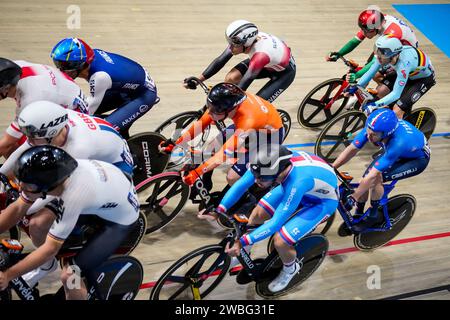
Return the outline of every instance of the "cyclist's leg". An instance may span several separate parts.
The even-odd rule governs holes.
[[[249,66],[250,59],[245,59],[230,70],[225,77],[224,81],[232,83],[238,85],[241,80],[243,76],[247,71]]]
[[[401,120],[405,114],[409,114],[411,112],[412,106],[436,84],[435,78],[434,74],[428,77],[414,80],[409,80],[406,85],[399,100],[396,103],[393,108],[393,110]]]
[[[81,275],[89,279],[89,283],[94,283],[93,281],[91,273],[93,271],[111,256],[133,229],[134,223],[129,225],[122,225],[104,220],[104,228],[92,239],[87,244],[77,255],[73,260],[73,264],[77,266],[81,272]],[[66,295],[68,299],[78,299],[82,297],[86,298],[86,288],[81,284],[82,288],[70,288],[69,290],[68,282],[73,275],[65,268],[61,276],[62,281],[66,290]]]
[[[127,102],[128,101],[124,100],[122,96],[117,92],[111,92],[107,91],[104,96],[101,103],[97,109],[94,113],[95,116],[99,116],[99,117],[103,118],[107,115],[102,115],[105,113],[116,109]]]
[[[377,97],[381,99],[392,91],[397,77],[395,72],[386,75],[381,81],[377,87]]]
[[[112,113],[106,117],[106,120],[117,127],[121,132],[127,130],[135,121],[141,117],[150,110],[153,106],[157,99],[157,93],[153,91],[149,90],[145,90],[141,95],[118,108]]]
[[[274,71],[270,73],[270,80],[258,91],[256,95],[272,103],[272,102],[288,88],[294,80],[296,75],[296,67],[293,61],[291,61],[284,71],[278,72]],[[267,71],[263,70],[259,76],[263,77]]]

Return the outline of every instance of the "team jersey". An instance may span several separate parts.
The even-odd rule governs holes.
[[[68,138],[60,148],[66,151],[73,157],[79,159],[92,159],[99,160],[113,164],[128,174],[131,174],[133,169],[133,162],[132,157],[126,142],[112,126],[111,124],[102,119],[73,111],[68,109]],[[24,151],[32,147],[27,141],[13,152],[0,169],[1,173],[10,176],[17,161],[17,160]]]
[[[269,134],[276,133],[283,127],[279,113],[273,105],[267,101],[257,96],[247,92],[247,97],[242,104],[238,107],[232,120],[235,126],[235,132],[223,145],[220,150],[216,152],[214,156],[209,159],[199,167],[199,171],[205,168],[207,172],[210,166],[215,166],[224,162],[227,157],[233,157],[237,149],[242,146],[247,138],[254,133],[271,135]],[[208,126],[212,124],[213,120],[207,110],[201,118],[192,125],[176,142],[176,144],[182,144],[194,138],[204,130]]]
[[[134,99],[146,90],[150,90],[156,92],[156,88],[154,82],[145,69],[139,64],[134,61],[120,55],[103,51],[99,49],[94,49],[95,57],[90,65],[89,74],[89,83],[91,96],[88,101],[90,113],[93,115],[100,105],[106,93],[115,93],[124,99]]]
[[[124,225],[129,225],[135,222],[138,218],[139,204],[133,183],[129,181],[117,167],[105,162],[94,160],[85,160],[77,159],[78,166],[65,183],[63,193],[48,203],[44,201],[40,202],[42,208],[50,205],[57,216],[55,221],[51,227],[48,235],[53,238],[59,241],[64,241],[70,234],[74,228],[80,215],[95,215],[105,220]]]
[[[246,244],[251,244],[263,240],[281,229],[291,216],[301,206],[313,206],[325,200],[338,200],[338,195],[337,191],[338,181],[335,173],[332,167],[319,157],[306,152],[294,152],[291,160],[292,166],[286,177],[277,188],[282,188],[284,195],[282,201],[278,204],[276,208],[267,208],[267,211],[274,212],[272,219],[271,219],[247,235],[243,236]],[[219,205],[219,209],[226,211],[234,205],[241,197],[255,182],[255,178],[251,170],[247,170],[245,174],[233,185],[225,195]],[[262,205],[269,206],[263,202]]]
[[[52,67],[46,65],[30,63],[25,61],[15,61],[22,69],[22,74],[17,86],[15,98],[17,104],[15,118],[6,131],[6,133],[18,139],[22,138],[23,134],[20,131],[17,121],[17,117],[24,108],[24,107],[33,102],[44,100],[53,102],[65,108],[76,110],[84,113],[88,113],[87,99],[78,85],[68,76],[64,73]]]
[[[384,66],[383,68],[393,67],[397,75],[393,89],[389,94],[375,102],[375,106],[386,106],[396,101],[400,98],[406,83],[409,79],[413,80],[428,77],[432,75],[434,71],[430,58],[421,50],[410,46],[404,46],[395,65]],[[370,81],[382,67],[377,58],[366,73],[359,80],[357,84],[366,87]]]
[[[411,46],[418,47],[418,41],[414,32],[404,21],[393,16],[389,15],[384,15],[385,21],[384,28],[380,30],[379,35],[385,35],[392,34],[402,42],[402,44]],[[365,38],[363,31],[359,29],[359,31],[355,37],[360,41],[364,40]]]
[[[403,159],[413,159],[425,157],[430,157],[430,150],[425,137],[421,131],[408,122],[403,120],[399,120],[399,124],[397,128],[389,139],[387,143],[380,143],[380,146],[384,149],[384,154],[375,162],[374,167],[378,170],[382,172],[386,170],[396,162]],[[366,127],[356,135],[356,136],[352,143],[356,148],[361,149],[368,141]]]

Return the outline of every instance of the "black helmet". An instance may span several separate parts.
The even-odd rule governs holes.
[[[77,161],[66,152],[60,148],[48,145],[41,146],[36,146],[29,149],[22,153],[17,162],[15,167],[14,172],[19,181],[25,183],[30,184],[35,186],[35,192],[48,192],[55,188],[71,175],[78,165]]]
[[[261,148],[257,153],[256,158],[250,166],[250,170],[257,179],[268,180],[275,180],[281,172],[287,168],[291,163],[292,152],[285,147],[281,145],[276,144],[273,144],[266,147],[268,148]]]
[[[208,95],[207,100],[207,105],[210,112],[217,114],[227,113],[231,111],[240,104],[246,99],[246,95],[244,91],[234,84],[228,83],[223,82],[216,85],[211,89]]]
[[[4,58],[0,58],[0,88],[1,88],[7,85],[16,85],[18,82],[22,73],[22,71],[21,67],[12,61],[9,60]]]

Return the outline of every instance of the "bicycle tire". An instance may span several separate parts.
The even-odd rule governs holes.
[[[409,115],[404,119],[412,124],[422,132],[425,136],[428,141],[435,130],[437,118],[436,117],[436,113],[431,108],[425,107],[421,107],[412,111]]]
[[[284,130],[284,134],[283,141],[286,139],[290,131],[292,123],[291,118],[288,112],[284,110],[280,109],[277,109],[282,121]]]

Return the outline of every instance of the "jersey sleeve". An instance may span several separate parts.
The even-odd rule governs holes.
[[[233,55],[230,46],[228,46],[222,53],[220,56],[215,59],[211,63],[202,73],[206,80],[213,76],[219,71],[220,71],[227,62],[231,59]]]
[[[23,152],[28,149],[32,147],[31,146],[28,142],[25,142],[10,155],[3,164],[0,168],[0,173],[1,173],[9,177],[11,177],[13,174],[14,167],[17,161]]]
[[[359,41],[363,41],[366,38],[363,31],[360,29],[355,36],[355,38],[359,40]]]
[[[91,96],[88,99],[89,114],[94,114],[97,110],[101,103],[105,95],[106,91],[112,87],[112,79],[106,72],[100,71],[95,73],[90,77],[89,82],[90,92]]]
[[[14,119],[6,130],[6,133],[11,136],[17,139],[21,139],[24,135],[20,130],[17,120],[15,118],[15,121]]]
[[[359,79],[358,84],[359,85],[365,88],[375,75],[381,66],[377,58],[374,62],[371,66],[367,72]]]
[[[263,68],[270,62],[270,57],[265,53],[261,52],[257,52],[251,58],[249,63],[249,67],[246,72],[243,76],[238,86],[244,90],[246,90],[253,81],[258,75]]]
[[[260,241],[272,235],[281,229],[298,207],[305,193],[314,187],[314,181],[310,178],[296,179],[299,177],[294,177],[289,183],[284,186],[281,185],[276,188],[284,187],[283,193],[284,195],[282,200],[277,207],[272,218],[252,232],[241,237],[240,241],[243,246],[249,245]]]
[[[361,149],[368,141],[367,134],[365,126],[355,137],[352,143],[356,148]]]
[[[226,193],[223,198],[218,207],[225,212],[234,205],[249,188],[254,184],[255,180],[254,176],[251,171],[252,170],[247,170],[243,176],[235,183],[232,186]]]
[[[203,132],[203,130],[213,122],[213,121],[209,113],[209,111],[206,111],[199,120],[195,121],[187,131],[177,139],[176,143],[177,145],[185,143],[193,139],[198,135]]]

